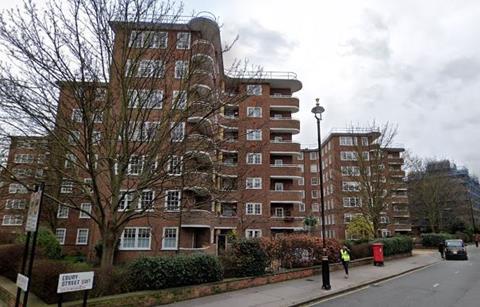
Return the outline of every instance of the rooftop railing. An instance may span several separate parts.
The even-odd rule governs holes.
[[[232,78],[251,79],[276,79],[293,80],[297,80],[297,74],[293,72],[275,71],[232,71],[230,72],[226,72],[227,76]]]

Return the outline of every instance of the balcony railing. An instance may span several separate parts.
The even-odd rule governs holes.
[[[271,71],[233,71],[231,72],[227,72],[227,76],[232,78],[251,79],[280,79],[293,80],[297,80],[297,74],[293,72]]]

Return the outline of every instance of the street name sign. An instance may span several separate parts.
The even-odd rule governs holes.
[[[74,273],[60,274],[58,282],[57,293],[73,292],[76,291],[89,290],[93,288],[94,271],[89,272],[82,272]]]

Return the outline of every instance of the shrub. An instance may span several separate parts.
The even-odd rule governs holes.
[[[49,229],[40,226],[37,236],[37,247],[41,254],[45,256],[50,259],[57,259],[61,258],[61,247],[56,237]],[[26,235],[22,235],[18,237],[17,241],[24,244],[26,240]]]
[[[455,238],[455,236],[447,233],[427,233],[421,235],[422,241],[422,245],[425,247],[437,247],[442,241]]]
[[[0,233],[0,245],[9,244],[14,244],[16,240],[17,234],[15,233]]]
[[[279,236],[272,238],[262,238],[262,246],[266,253],[271,263],[277,260],[280,261],[281,265],[286,268],[301,267],[306,267],[321,263],[321,258],[323,254],[322,240],[320,237],[304,234],[290,234],[292,235]],[[330,262],[338,262],[340,245],[335,239],[326,239],[327,254]]]
[[[369,243],[361,243],[353,245],[350,245],[346,242],[347,247],[350,249],[351,253],[350,253],[352,260],[364,258],[373,256],[372,255],[371,248],[371,244]]]
[[[221,257],[221,260],[226,272],[226,276],[231,277],[258,276],[265,274],[265,270],[269,263],[269,259],[259,240],[255,239],[241,239],[233,242],[229,251],[225,255]]]
[[[133,287],[129,282],[129,272],[127,268],[121,267],[113,267],[108,269],[95,269],[95,281],[94,288],[91,290],[90,295],[92,297],[99,297],[101,296],[118,294],[127,292],[132,291]]]
[[[0,245],[0,274],[12,280],[16,280],[16,275],[19,270],[23,256],[24,246],[20,244],[10,244],[6,245]]]
[[[58,283],[58,276],[63,273],[68,272],[68,264],[64,262],[47,259],[35,259],[32,274],[31,289],[36,295],[47,303],[51,304],[57,302],[57,296],[56,292]]]
[[[142,257],[130,263],[127,269],[128,271],[129,283],[134,287],[130,290],[150,290],[196,284],[217,281],[223,279],[223,273],[221,265],[217,257],[197,254],[199,255],[190,255],[151,257]]]
[[[384,256],[390,256],[392,255],[404,253],[411,252],[413,248],[413,239],[407,236],[397,236],[395,237],[378,239],[372,242],[378,242],[383,243],[384,247],[383,249],[384,251]]]

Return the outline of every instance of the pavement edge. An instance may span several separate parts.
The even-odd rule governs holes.
[[[432,263],[413,268],[402,272],[380,278],[373,280],[367,281],[351,287],[334,292],[325,294],[296,303],[287,306],[289,307],[298,307],[305,306],[309,304],[317,302],[343,294],[354,291],[369,285],[388,280],[409,273],[429,267],[441,262],[439,261]]]

